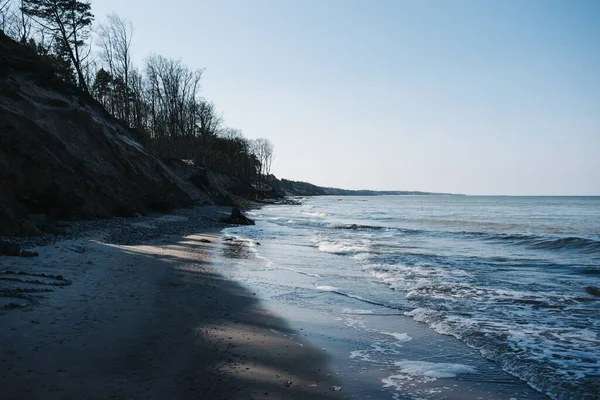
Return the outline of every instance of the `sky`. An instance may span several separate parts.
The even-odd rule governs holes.
[[[216,104],[228,125],[242,130],[247,138],[267,137],[276,147],[272,170],[276,176],[328,186],[352,189],[405,190],[498,195],[600,195],[600,0],[405,1],[401,0],[169,0],[91,0],[96,22],[102,22],[110,11],[134,23],[133,51],[135,64],[142,67],[145,58],[152,53],[184,61],[192,69],[203,69],[202,95]]]

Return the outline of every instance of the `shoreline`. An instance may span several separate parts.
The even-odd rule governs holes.
[[[220,228],[203,228],[199,234],[163,236],[149,243],[109,244],[101,236],[58,240],[52,245],[39,248],[40,256],[32,259],[1,257],[2,271],[23,272],[30,275],[3,274],[4,278],[18,279],[0,281],[5,294],[6,287],[27,289],[52,290],[47,292],[27,292],[33,301],[21,309],[0,308],[0,371],[0,386],[6,399],[125,398],[186,398],[195,397],[215,399],[270,398],[333,399],[345,397],[337,389],[339,383],[328,371],[329,360],[326,354],[300,338],[285,321],[263,307],[255,294],[217,272],[212,256],[220,239]],[[175,221],[171,215],[164,219],[161,224]],[[133,229],[146,229],[134,224]]]
[[[231,239],[224,245],[230,248],[227,253],[220,254],[220,258],[228,258],[231,265],[224,273],[227,277],[239,281],[258,294],[267,308],[286,319],[294,329],[316,346],[327,350],[336,374],[342,381],[343,391],[359,398],[384,399],[392,398],[396,400],[419,398],[444,399],[548,399],[547,395],[535,389],[525,381],[502,369],[502,365],[486,357],[477,349],[451,335],[443,334],[408,315],[406,311],[413,310],[382,296],[393,296],[393,291],[382,291],[380,298],[369,295],[379,284],[364,278],[362,271],[343,269],[350,261],[336,254],[321,251],[299,239],[296,231],[291,231],[287,239],[279,239],[279,234],[285,236],[288,231],[258,227],[249,231],[233,227],[223,230]],[[266,215],[286,220],[292,217],[275,213]],[[260,247],[255,245],[256,240],[262,242]]]

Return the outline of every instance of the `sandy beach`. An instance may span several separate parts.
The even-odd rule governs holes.
[[[331,399],[344,397],[328,368],[328,360],[323,350],[315,348],[297,336],[282,319],[262,307],[256,295],[216,272],[210,255],[221,238],[217,228],[195,234],[162,236],[147,244],[123,245],[107,244],[106,233],[99,232],[96,236],[58,241],[52,245],[35,248],[41,255],[31,259],[0,257],[2,302],[0,312],[0,385],[3,399],[190,399]]]

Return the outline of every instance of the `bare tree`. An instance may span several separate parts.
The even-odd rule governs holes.
[[[2,15],[10,8],[11,0],[7,0],[3,1],[0,1],[0,15]]]
[[[225,139],[230,140],[232,140],[243,139],[243,135],[242,130],[234,128],[229,127],[225,127],[225,128],[220,129],[217,133],[218,136]]]
[[[11,0],[3,0],[5,1],[0,0],[0,29],[6,33],[11,28],[12,22],[12,14],[13,14],[11,6],[12,4]]]
[[[251,148],[252,152],[256,157],[260,163],[259,170],[259,177],[263,177],[267,178],[269,176],[273,157],[273,146],[271,142],[267,139],[263,138],[259,138],[251,141]]]
[[[192,71],[178,60],[167,59],[161,56],[153,55],[146,60],[146,91],[150,109],[150,124],[152,132],[164,150],[167,142],[169,146],[169,151],[178,154],[188,154],[193,150],[189,144],[195,136],[199,136],[205,139],[209,135],[214,133],[218,127],[218,118],[214,112],[214,106],[202,100],[199,96],[200,87],[199,83],[203,70]],[[201,145],[203,152],[205,146]]]
[[[22,5],[22,0],[18,1],[14,0],[0,0],[0,27],[4,32],[7,35],[15,40],[19,41],[23,44],[27,43],[31,36],[32,26],[30,18],[21,11],[19,7],[14,6],[19,3]]]
[[[120,107],[123,112],[122,118],[130,125],[130,101],[131,71],[132,67],[131,54],[131,46],[134,29],[132,24],[126,20],[113,13],[107,16],[107,23],[99,25],[96,30],[98,39],[97,44],[100,50],[100,57],[109,73],[111,74],[115,82],[122,82],[121,94],[122,96]],[[115,106],[113,103],[111,112],[115,115]]]

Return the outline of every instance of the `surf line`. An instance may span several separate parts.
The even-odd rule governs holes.
[[[405,307],[395,306],[363,298],[359,296],[346,293],[340,291],[336,288],[323,286],[316,286],[316,289],[319,290],[339,295],[345,297],[357,300],[361,302],[373,305],[384,307],[389,309],[401,311],[405,312],[412,311],[412,308]],[[399,315],[397,314],[390,314],[393,315]]]

